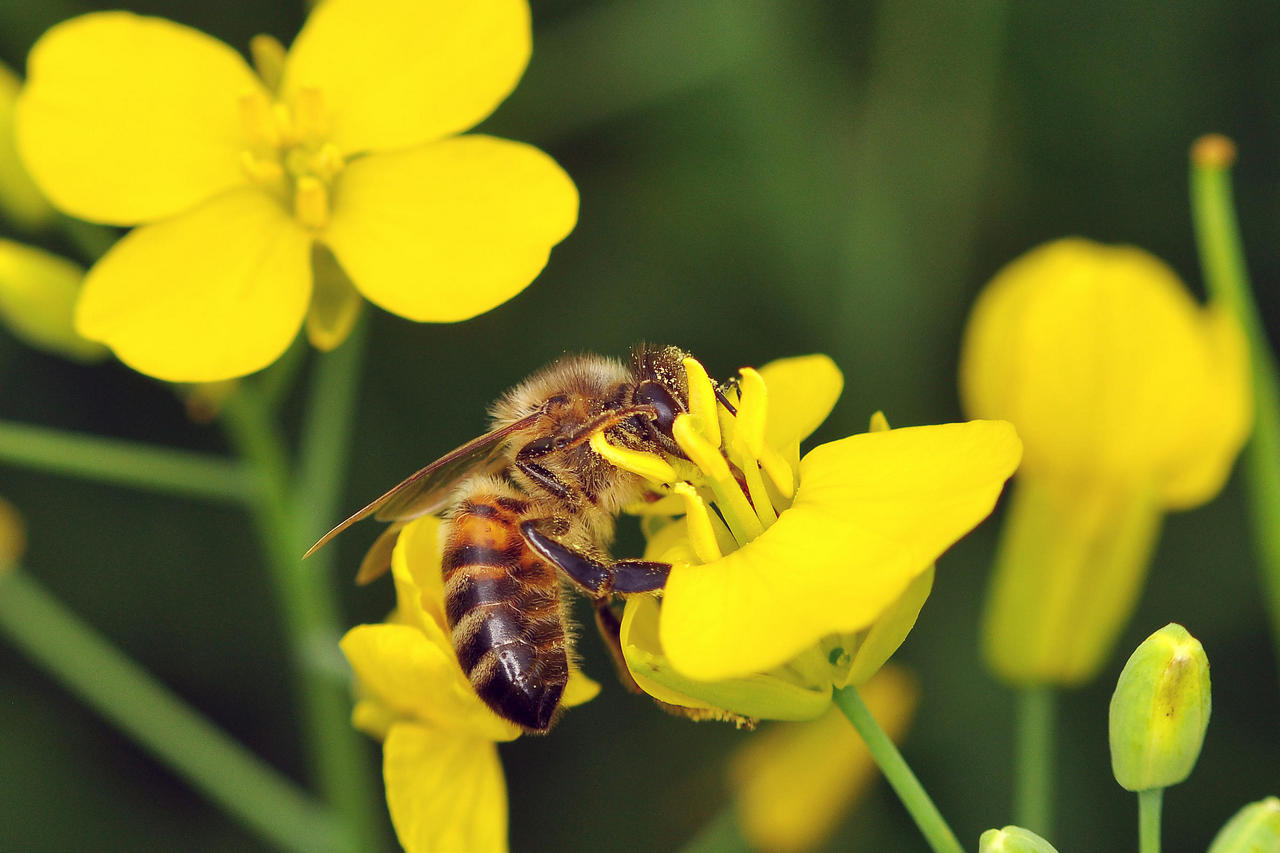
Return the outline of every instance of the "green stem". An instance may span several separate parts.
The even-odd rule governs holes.
[[[1139,853],[1160,853],[1161,847],[1161,819],[1163,788],[1159,788],[1138,792],[1139,818]]]
[[[337,824],[332,815],[285,778],[188,706],[56,600],[31,577],[10,567],[0,579],[0,631],[72,692],[231,815],[283,849],[301,851],[337,851]]]
[[[1051,686],[1023,687],[1017,694],[1015,756],[1014,816],[1017,825],[1035,832],[1043,837],[1049,837],[1052,832],[1052,800],[1056,695]]]
[[[1272,624],[1277,663],[1280,664],[1280,375],[1257,307],[1253,298],[1232,197],[1230,170],[1234,157],[1234,146],[1222,136],[1201,138],[1192,149],[1191,190],[1193,220],[1207,289],[1215,301],[1225,306],[1238,318],[1246,333],[1249,345],[1255,413],[1254,431],[1243,455],[1248,501],[1256,547],[1259,554],[1266,603]]]
[[[834,701],[861,736],[885,777],[904,805],[934,853],[964,853],[960,843],[892,741],[879,725],[853,686],[848,686],[835,691]]]
[[[307,520],[311,503],[326,504],[333,499],[291,487],[288,453],[264,400],[250,386],[242,385],[223,407],[223,419],[233,444],[258,475],[251,505],[284,616],[296,668],[313,769],[326,799],[346,819],[351,848],[363,851],[383,847],[381,808],[372,786],[364,742],[350,723],[349,673],[336,648],[340,633],[336,603],[323,565],[301,563],[301,555],[310,543]],[[354,370],[337,366],[318,371],[317,387],[342,381],[353,384]],[[359,341],[353,341],[325,358],[332,360],[358,360]],[[327,412],[312,410],[307,418],[348,418],[349,404]],[[336,489],[339,480],[332,478],[314,487]],[[317,391],[317,395],[333,397],[334,393]],[[331,461],[341,468],[341,459]]]
[[[38,470],[172,494],[226,501],[246,501],[252,491],[250,479],[241,465],[233,461],[191,452],[157,447],[9,422],[0,421],[0,461]]]

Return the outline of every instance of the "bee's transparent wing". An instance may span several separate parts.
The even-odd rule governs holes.
[[[326,533],[303,557],[309,556],[355,523],[371,516],[388,521],[404,521],[440,510],[444,505],[452,488],[461,478],[474,473],[494,473],[507,465],[503,456],[504,440],[513,433],[530,425],[541,413],[535,413],[479,437],[455,449],[410,476]]]

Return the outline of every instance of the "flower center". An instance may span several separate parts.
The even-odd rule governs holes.
[[[297,220],[311,231],[321,231],[328,223],[331,190],[335,179],[346,163],[340,149],[328,139],[328,116],[321,91],[314,88],[301,88],[288,101],[257,92],[241,96],[239,104],[246,145],[240,152],[241,166],[252,181],[279,196],[282,202],[291,207]],[[273,39],[259,35],[251,45],[256,67],[268,88],[274,91],[278,85],[283,62],[283,48]]]
[[[777,450],[765,443],[768,389],[758,371],[744,367],[737,382],[734,412],[721,403],[702,364],[689,357],[684,363],[688,379],[690,412],[676,417],[672,434],[689,461],[663,459],[656,454],[629,450],[610,444],[603,432],[591,438],[591,447],[615,465],[644,477],[659,491],[676,495],[683,504],[690,541],[701,562],[710,562],[754,539],[777,520],[779,512],[789,506],[795,492],[795,475],[791,465]]]

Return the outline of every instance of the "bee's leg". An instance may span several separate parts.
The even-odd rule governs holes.
[[[529,545],[542,557],[563,571],[566,576],[595,599],[607,598],[610,594],[626,594],[657,591],[664,586],[671,568],[670,564],[643,560],[623,560],[607,565],[559,542],[538,530],[536,521],[525,521],[520,526],[521,534]]]

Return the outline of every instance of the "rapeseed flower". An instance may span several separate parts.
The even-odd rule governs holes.
[[[828,709],[833,688],[862,683],[878,670],[907,635],[931,587],[934,560],[990,512],[1005,482],[1019,462],[1020,444],[1010,424],[986,421],[891,430],[880,415],[869,432],[819,446],[800,458],[799,443],[823,421],[840,393],[842,377],[830,358],[814,356],[777,361],[758,371],[744,367],[731,412],[719,403],[704,369],[693,359],[686,360],[691,411],[676,418],[674,436],[689,460],[661,460],[610,445],[601,434],[592,446],[617,465],[639,472],[670,496],[645,508],[650,538],[645,557],[673,564],[662,598],[631,596],[621,625],[624,656],[639,686],[662,701],[710,713],[793,720],[815,718]]]
[[[83,220],[137,226],[90,270],[76,318],[82,335],[105,343],[134,369],[171,381],[217,381],[267,366],[285,350],[304,322],[313,345],[329,349],[342,341],[353,324],[363,297],[391,312],[416,321],[451,322],[468,319],[509,299],[529,284],[576,222],[578,199],[573,183],[550,157],[528,145],[478,134],[458,135],[490,114],[520,79],[531,51],[530,15],[526,0],[369,0],[327,0],[314,9],[289,51],[267,36],[253,40],[254,70],[230,47],[196,30],[162,19],[111,11],[78,16],[51,28],[33,47],[17,113],[18,148],[38,185],[57,207]]]
[[[496,744],[518,738],[521,729],[495,715],[474,692],[455,655],[445,614],[438,534],[440,519],[425,515],[400,531],[391,559],[398,606],[386,623],[356,626],[347,633],[340,644],[356,675],[359,699],[352,714],[355,727],[383,741],[383,773],[389,811],[400,842],[409,853],[464,850],[488,853],[507,850],[507,796]],[[563,701],[570,706],[592,699],[599,687],[576,670],[572,670]]]
[[[76,332],[73,322],[74,304],[81,290],[85,270],[72,262],[39,248],[0,238],[0,321],[18,338],[30,346],[78,361],[92,361],[105,358],[108,352],[101,344],[85,339]]]
[[[0,62],[0,215],[25,230],[34,231],[49,223],[55,215],[53,210],[28,175],[18,156],[14,136],[14,112],[16,100],[22,82],[8,67]]]
[[[1200,505],[1218,494],[1251,427],[1251,400],[1245,340],[1239,326],[1223,309],[1198,307],[1172,270],[1143,250],[1066,238],[1032,250],[1000,271],[978,299],[966,330],[960,373],[961,394],[970,417],[1006,418],[1015,424],[1026,448],[1001,542],[984,622],[985,656],[996,673],[1012,684],[1076,684],[1091,678],[1104,663],[1138,598],[1164,512]]]

